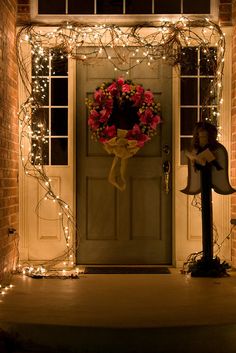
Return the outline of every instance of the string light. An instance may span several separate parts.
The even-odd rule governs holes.
[[[114,71],[128,75],[134,67],[144,64],[154,70],[159,61],[163,60],[172,66],[184,65],[183,58],[183,48],[190,46],[203,49],[208,61],[212,60],[211,47],[217,48],[217,58],[214,62],[216,74],[210,85],[208,101],[216,93],[216,110],[212,115],[216,121],[216,126],[222,101],[222,82],[224,63],[225,37],[219,26],[207,18],[190,19],[183,17],[174,22],[164,18],[161,23],[149,23],[142,25],[120,27],[114,24],[86,25],[79,23],[62,23],[52,30],[42,32],[35,26],[25,26],[17,33],[17,56],[20,75],[28,96],[21,106],[18,114],[21,128],[20,143],[20,150],[22,166],[26,175],[35,178],[45,191],[45,195],[40,201],[36,209],[37,213],[40,203],[46,200],[57,204],[59,208],[57,215],[60,220],[65,240],[65,251],[58,257],[42,264],[36,269],[29,266],[19,268],[22,273],[42,275],[42,271],[48,272],[49,268],[66,261],[68,265],[75,265],[71,258],[75,258],[79,244],[75,247],[72,241],[72,232],[79,234],[77,227],[77,221],[69,205],[62,200],[53,190],[52,181],[47,175],[44,165],[44,146],[48,146],[50,133],[45,118],[42,114],[36,124],[33,118],[44,104],[49,83],[44,74],[45,69],[52,73],[52,62],[58,58],[62,60],[69,58],[89,64],[93,63],[103,55],[114,68]],[[26,43],[31,46],[33,73],[32,83],[27,74],[28,56],[24,54],[22,43]],[[199,28],[202,28],[201,35],[199,35]],[[26,146],[31,146],[26,153]],[[144,28],[148,28],[146,34]],[[204,103],[208,104],[207,98]]]

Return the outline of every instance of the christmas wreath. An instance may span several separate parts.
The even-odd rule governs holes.
[[[121,76],[111,82],[104,83],[94,91],[93,98],[86,101],[89,110],[88,123],[91,133],[92,138],[102,143],[107,152],[115,155],[109,178],[110,182],[121,190],[124,190],[126,184],[124,176],[127,159],[135,154],[148,141],[157,133],[157,125],[161,122],[160,113],[160,104],[155,102],[153,94],[150,90],[145,90],[141,84],[135,84],[130,80],[125,80]],[[120,163],[118,176],[115,172],[118,163]]]
[[[129,140],[133,140],[137,141],[137,145],[141,147],[156,133],[157,125],[161,122],[160,113],[160,104],[155,102],[153,94],[150,90],[144,90],[143,86],[134,84],[131,80],[125,80],[121,77],[112,82],[104,83],[94,91],[93,100],[87,100],[87,104],[89,109],[88,125],[89,125],[93,138],[103,143],[105,143],[112,138],[116,137],[118,128],[127,130],[126,138]]]

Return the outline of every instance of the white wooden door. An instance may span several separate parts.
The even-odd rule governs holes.
[[[171,185],[168,195],[164,190],[164,185],[162,165],[165,160],[171,161],[171,104],[172,100],[171,94],[172,90],[171,69],[168,65],[160,65],[153,70],[145,65],[140,65],[132,69],[129,77],[133,82],[142,84],[145,89],[151,89],[155,95],[155,99],[161,103],[163,122],[159,127],[158,134],[133,157],[129,159],[127,171],[127,186],[125,191],[121,192],[112,186],[107,180],[113,157],[107,154],[100,143],[91,140],[87,122],[87,110],[85,104],[85,98],[91,97],[96,87],[103,82],[111,81],[114,77],[114,69],[107,59],[102,58],[96,64],[87,66],[81,63],[77,63],[77,186],[77,213],[79,232],[79,246],[77,262],[81,264],[170,264],[172,260],[171,233],[172,224],[171,207]],[[166,153],[163,148],[166,144],[170,151]],[[116,78],[122,74],[116,72]]]

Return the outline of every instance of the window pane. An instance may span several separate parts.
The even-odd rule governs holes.
[[[203,105],[205,104],[210,105],[215,105],[216,103],[216,93],[214,87],[212,87],[212,82],[214,81],[210,78],[201,78],[200,81],[200,104]]]
[[[49,123],[49,108],[38,108],[38,109],[32,112],[32,119],[31,124],[32,130],[33,132],[37,132],[40,129],[44,131],[45,135],[48,135]],[[44,126],[41,126],[42,125]]]
[[[51,104],[54,106],[67,106],[68,104],[68,79],[66,78],[52,78],[51,81]]]
[[[181,13],[181,0],[173,0],[169,1],[165,0],[155,0],[155,13],[164,14],[177,14]]]
[[[48,56],[46,55],[38,57],[39,56],[32,55],[32,76],[48,76],[49,74],[49,65]]]
[[[210,0],[199,0],[195,1],[187,0],[183,0],[183,13],[188,14],[209,14],[210,12]]]
[[[197,105],[197,78],[181,78],[181,105]]]
[[[197,121],[197,108],[181,108],[181,135],[192,135],[195,124]]]
[[[181,138],[181,164],[183,165],[188,163],[188,159],[185,154],[185,153],[191,149],[192,138]]]
[[[151,14],[152,12],[152,0],[144,0],[146,1],[140,0],[128,0],[130,1],[126,1],[126,13],[129,14]]]
[[[217,52],[216,48],[209,48],[209,50],[203,49],[201,49],[200,56],[200,75],[203,75],[214,76],[216,71],[217,59]]]
[[[200,111],[200,116],[202,120],[208,120],[215,121],[217,117],[217,108],[215,107],[211,107],[213,108],[201,108]]]
[[[49,148],[48,139],[46,139],[44,143],[39,143],[39,141],[35,139],[32,139],[32,146],[31,150],[33,154],[32,159],[32,164],[41,165],[48,165],[49,163]]]
[[[66,108],[52,108],[51,111],[51,135],[58,136],[66,136],[68,133],[68,109]]]
[[[122,14],[123,12],[123,0],[97,0],[97,14]]]
[[[52,138],[51,141],[51,164],[54,165],[67,165],[68,163],[68,139],[66,138]]]
[[[38,13],[41,14],[65,14],[66,10],[65,3],[67,2],[64,0],[52,0],[54,1],[46,0],[38,0]]]
[[[181,75],[197,75],[198,61],[198,50],[195,48],[197,47],[190,47],[182,49],[181,54]]]
[[[85,0],[68,0],[68,13],[71,14],[93,14],[94,12],[94,0],[89,0],[83,1]]]
[[[59,51],[55,51],[52,53],[51,68],[51,72],[53,76],[67,76],[68,74],[68,60],[64,53],[60,50]]]
[[[37,101],[40,105],[44,105],[48,106],[49,104],[49,92],[48,79],[46,78],[38,78],[32,80],[32,90]]]

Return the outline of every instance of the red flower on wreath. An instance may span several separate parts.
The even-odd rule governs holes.
[[[136,140],[139,147],[142,147],[156,132],[158,124],[161,122],[160,111],[160,104],[155,102],[153,94],[150,90],[145,90],[141,84],[136,85],[130,80],[125,80],[122,76],[108,83],[104,83],[95,90],[92,101],[88,99],[86,103],[89,109],[88,124],[92,133],[92,137],[101,142],[104,143],[117,136],[117,129],[123,129],[127,130],[126,138],[129,140]]]

